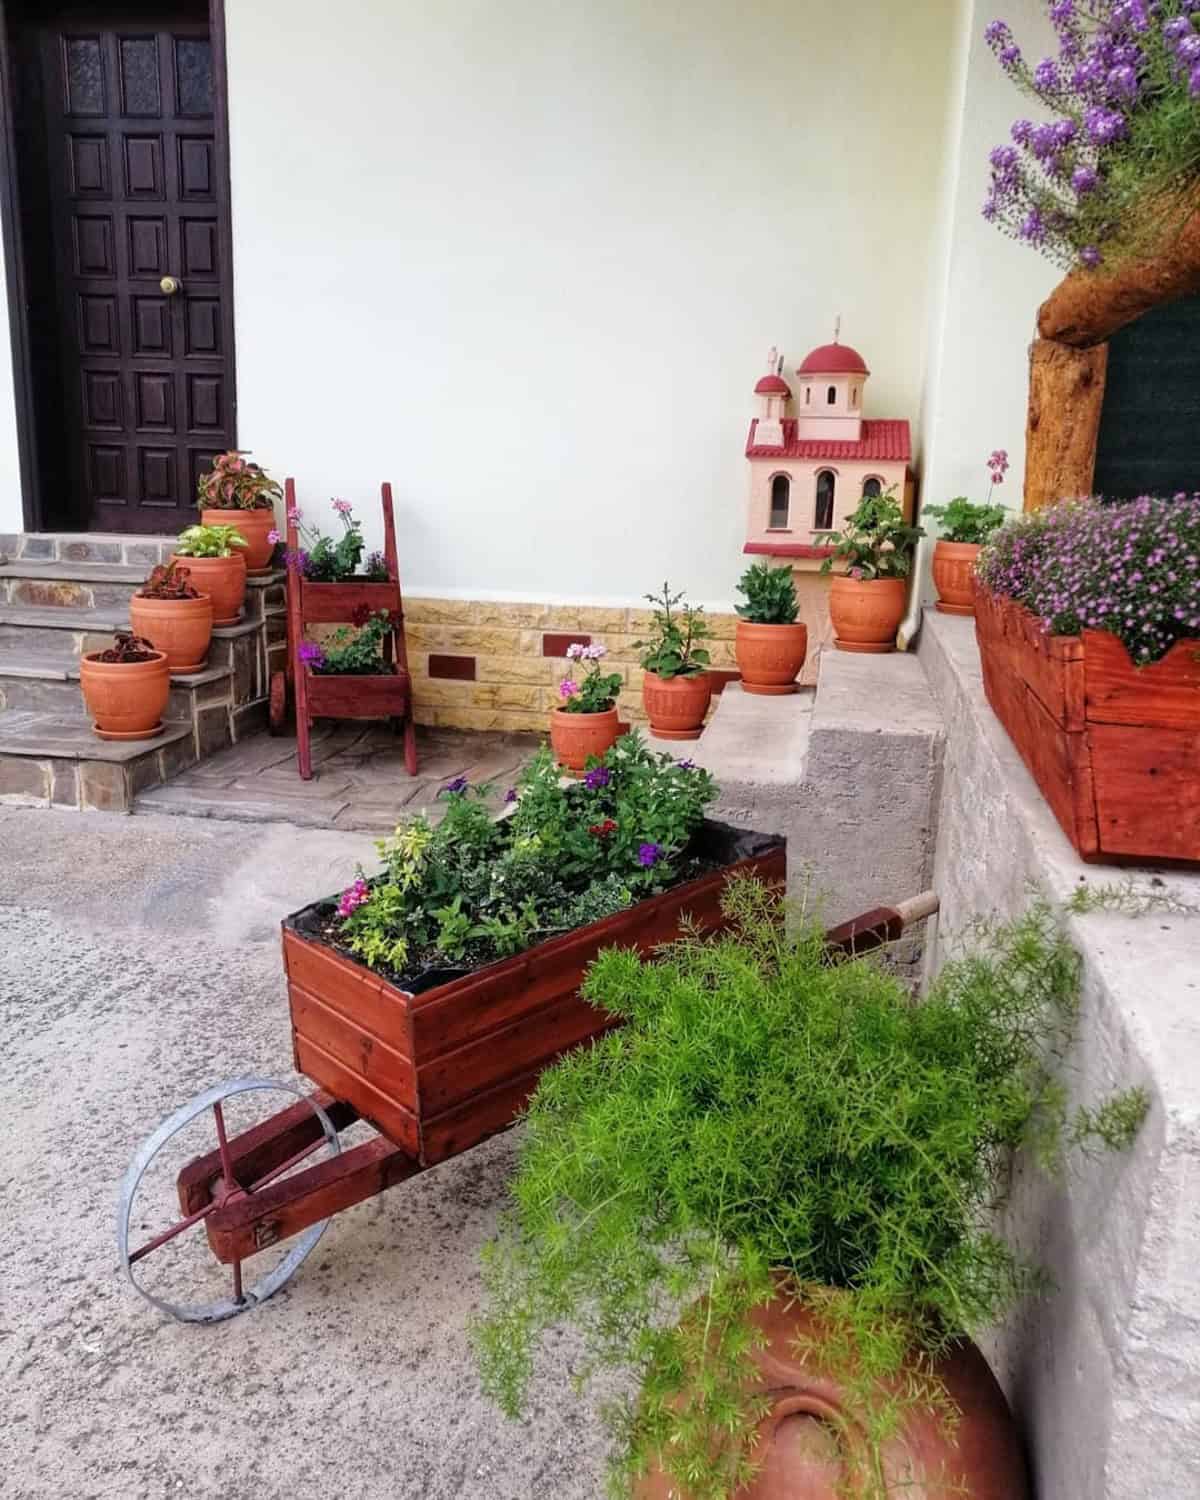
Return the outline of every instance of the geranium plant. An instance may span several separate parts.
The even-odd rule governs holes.
[[[1169,498],[1143,496],[1128,502],[1108,505],[1095,498],[1063,502],[1016,517],[993,535],[978,562],[978,577],[991,592],[1014,599],[1038,616],[1046,633],[1072,636],[1084,629],[1109,630],[1125,644],[1134,663],[1145,664],[1161,658],[1178,639],[1200,638],[1200,493]]]
[[[248,460],[242,451],[231,450],[214,458],[211,470],[199,476],[197,484],[197,504],[201,509],[270,510],[282,494],[281,487],[258,465]]]
[[[634,642],[634,649],[641,651],[640,667],[664,679],[696,675],[709,669],[710,652],[698,643],[708,638],[709,628],[701,607],[687,603],[684,593],[671,594],[668,583],[664,582],[662,594],[644,596],[653,607],[653,634],[649,640]]]
[[[835,530],[816,533],[817,544],[833,547],[832,555],[825,559],[820,569],[824,573],[831,572],[836,561],[845,563],[848,575],[853,579],[905,578],[909,576],[917,540],[925,534],[923,528],[906,523],[893,486],[879,495],[864,495],[842,531]]]
[[[342,526],[342,535],[337,538],[326,536],[315,522],[305,522],[298,507],[288,512],[288,520],[295,526],[303,545],[285,553],[285,564],[311,582],[320,583],[343,582],[359,575],[366,581],[385,582],[389,577],[385,558],[378,552],[369,553],[362,575],[358,573],[365,546],[360,522],[354,517],[352,505],[346,499],[335,498],[330,503]]]
[[[352,618],[353,627],[343,626],[334,631],[323,644],[307,641],[300,642],[298,649],[299,659],[318,675],[380,675],[394,672],[394,665],[383,658],[382,643],[394,625],[388,610],[373,611],[366,605],[355,608]]]
[[[744,596],[746,603],[735,605],[736,612],[740,618],[752,624],[789,625],[795,623],[799,610],[792,567],[786,565],[778,567],[763,562],[753,564],[744,572],[737,585],[738,592]]]
[[[766,1402],[755,1391],[753,1309],[783,1289],[818,1312],[827,1335],[802,1353],[847,1390],[846,1416],[878,1450],[916,1405],[953,1420],[931,1363],[958,1338],[993,1322],[1039,1282],[1036,1270],[996,1234],[992,1214],[1008,1182],[1010,1150],[1035,1143],[1045,1166],[1075,1142],[1126,1147],[1146,1112],[1146,1094],[1132,1089],[1069,1115],[1053,1064],[1070,1032],[1078,994],[1078,960],[1044,908],[988,935],[973,955],[945,968],[919,1005],[900,982],[870,960],[830,964],[819,927],[802,912],[786,925],[777,902],[757,881],[732,881],[725,904],[735,930],[717,938],[681,940],[649,962],[628,949],[603,952],[585,978],[584,997],[627,1023],[544,1072],[529,1109],[507,1221],[484,1257],[490,1309],[473,1329],[486,1389],[511,1417],[523,1410],[536,1349],[549,1329],[570,1321],[584,1337],[578,1379],[612,1367],[635,1377],[634,1393],[606,1404],[617,1440],[612,1493],[622,1495],[647,1467],[660,1467],[680,1500],[727,1500],[751,1474],[747,1449]],[[898,1494],[872,1465],[846,1473],[846,1494],[877,1500]]]
[[[995,486],[1002,483],[1009,466],[1006,450],[993,450],[987,461],[990,481],[986,500],[982,503],[971,502],[966,496],[955,497],[944,506],[925,505],[922,514],[938,520],[942,540],[954,543],[979,545],[983,543],[1005,521],[1007,513],[1003,505],[992,503],[992,494]]]
[[[697,873],[688,847],[716,790],[710,775],[697,767],[653,754],[635,733],[623,737],[581,780],[566,783],[548,750],[538,752],[509,793],[507,816],[494,819],[488,804],[489,790],[458,778],[444,787],[445,814],[435,828],[422,814],[401,824],[393,837],[377,844],[385,868],[374,879],[361,875],[329,914],[329,938],[400,982],[446,960],[471,967],[510,955],[554,935],[597,920]]]
[[[574,641],[567,647],[566,656],[582,672],[582,676],[571,675],[561,680],[558,686],[561,710],[574,714],[603,713],[613,708],[623,684],[623,679],[620,673],[605,673],[599,665],[607,653],[607,647],[598,642],[585,645]]]
[[[1012,82],[1057,118],[1039,123],[1020,117],[1011,128],[1011,142],[991,151],[991,183],[982,213],[999,227],[1065,267],[1109,265],[1169,234],[1193,206],[1200,175],[1200,8],[1186,0],[1048,0],[1047,11],[1057,34],[1058,54],[1030,64],[1005,21],[993,20],[985,30],[986,39]]]
[[[174,549],[178,555],[210,558],[235,556],[239,549],[245,549],[247,544],[234,525],[217,525],[213,526],[197,525],[185,529],[179,536]]]

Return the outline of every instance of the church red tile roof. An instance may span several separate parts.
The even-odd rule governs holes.
[[[754,389],[756,395],[769,395],[774,394],[790,397],[791,393],[788,385],[782,378],[774,374],[769,374],[762,377],[757,383]]]
[[[857,442],[832,439],[796,439],[797,422],[795,417],[782,421],[784,441],[782,446],[763,446],[755,443],[758,418],[751,422],[745,453],[749,458],[835,459],[908,463],[911,458],[911,442],[909,422],[905,420],[862,420],[861,437]]]
[[[835,342],[830,344],[817,347],[808,354],[796,372],[801,375],[812,374],[869,373],[865,360],[853,347]]]

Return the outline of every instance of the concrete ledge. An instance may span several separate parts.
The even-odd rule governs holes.
[[[985,1344],[1026,1429],[1039,1495],[1056,1500],[1110,1500],[1195,1494],[1200,1435],[1200,1282],[1194,1273],[1200,1237],[1200,875],[1088,865],[1078,860],[984,696],[972,621],[926,612],[918,652],[948,728],[934,878],[941,897],[939,948],[974,915],[1012,916],[1026,904],[1034,887],[1059,902],[1081,887],[1123,889],[1150,902],[1141,915],[1106,910],[1069,918],[1068,930],[1083,959],[1084,983],[1078,1038],[1066,1068],[1073,1101],[1093,1103],[1114,1090],[1141,1083],[1152,1095],[1152,1110],[1131,1153],[1076,1161],[1057,1184],[1018,1159],[1001,1229],[1054,1276],[1056,1293],[1024,1308]]]

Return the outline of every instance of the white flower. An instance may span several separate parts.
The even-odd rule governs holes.
[[[583,657],[586,653],[587,648],[577,642],[573,642],[567,648],[565,653],[567,660],[575,660]]]

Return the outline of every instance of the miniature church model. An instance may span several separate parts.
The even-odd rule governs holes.
[[[767,371],[754,388],[761,410],[750,426],[745,452],[751,470],[745,553],[792,565],[804,622],[809,626],[809,662],[803,680],[814,680],[817,650],[831,639],[827,603],[828,581],[818,570],[831,549],[819,539],[820,532],[841,529],[864,495],[883,493],[892,487],[907,516],[912,514],[911,438],[908,420],[864,418],[865,388],[871,371],[856,349],[840,343],[836,328],[833,342],[813,349],[795,369],[793,386],[783,378],[784,359],[771,349]]]

